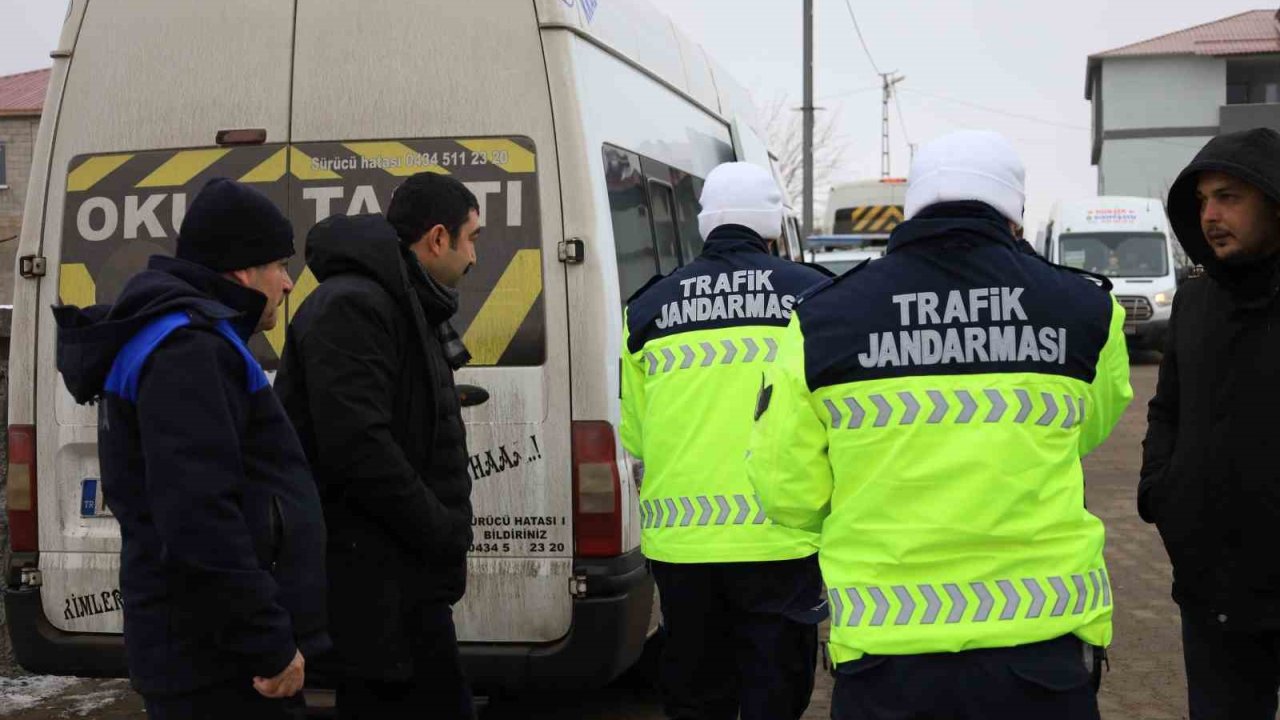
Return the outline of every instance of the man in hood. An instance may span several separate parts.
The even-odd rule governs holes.
[[[472,718],[472,699],[461,669],[451,607],[464,596],[472,514],[465,429],[453,375],[470,357],[450,322],[458,307],[457,284],[476,261],[475,244],[480,231],[477,199],[459,180],[424,172],[410,178],[395,191],[386,215],[334,216],[317,224],[307,236],[306,261],[320,283],[296,314],[288,332],[277,387],[301,437],[320,486],[329,533],[329,601],[340,718],[393,718],[427,716],[451,720]]]
[[[755,396],[763,371],[775,361],[778,340],[799,294],[826,276],[769,254],[768,243],[781,237],[784,217],[780,191],[768,170],[748,163],[727,163],[709,173],[702,192],[699,227],[705,243],[701,256],[665,277],[656,277],[627,302],[624,325],[621,440],[628,451],[646,464],[640,491],[642,548],[659,587],[666,638],[659,679],[667,717],[793,720],[803,715],[813,690],[818,622],[824,617],[814,531],[778,527],[766,519],[747,481],[745,458]]]
[[[1103,557],[1104,527],[1085,507],[1081,458],[1105,440],[1131,398],[1122,311],[1100,280],[1048,264],[1017,238],[1024,203],[1023,164],[1007,141],[993,132],[952,133],[922,147],[911,168],[904,221],[892,233],[885,256],[809,291],[800,299],[759,397],[748,471],[768,517],[780,527],[820,533],[820,561],[832,611],[829,651],[837,670],[831,716],[837,720],[905,718],[1099,718],[1083,650],[1111,640],[1112,592]]]
[[[1188,256],[1205,268],[1205,275],[1184,282],[1176,295],[1155,396],[1150,402],[1138,501],[1140,517],[1157,525],[1174,568],[1173,596],[1181,610],[1191,718],[1274,718],[1280,682],[1280,467],[1271,451],[1277,436],[1276,411],[1280,392],[1280,135],[1267,128],[1218,136],[1209,142],[1174,182],[1167,202],[1171,225]]]
[[[324,530],[320,501],[299,440],[257,361],[245,345],[250,337],[279,323],[278,309],[292,287],[286,264],[293,252],[291,225],[270,200],[246,185],[215,178],[195,197],[182,223],[174,257],[152,257],[148,269],[131,279],[113,306],[54,308],[58,324],[58,368],[77,402],[99,401],[99,451],[105,500],[122,528],[121,587],[124,600],[124,636],[130,676],[152,718],[301,718],[304,662],[329,648],[324,601]]]

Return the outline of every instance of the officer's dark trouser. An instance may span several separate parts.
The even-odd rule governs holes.
[[[1214,615],[1191,613],[1184,610],[1182,614],[1183,648],[1188,684],[1188,701],[1191,720],[1249,720],[1258,719],[1275,720],[1277,709],[1277,693],[1280,688],[1280,632],[1238,632],[1226,630]]]
[[[247,678],[179,695],[154,696],[149,694],[143,697],[148,720],[225,720],[229,718],[236,720],[303,720],[306,712],[305,701],[302,693],[288,699],[269,699],[262,696],[253,688],[251,679]]]
[[[815,555],[806,559],[770,562],[687,564],[650,563],[659,589],[666,639],[661,662],[660,689],[668,718],[713,720],[766,720],[796,720],[805,712],[812,694],[817,653],[817,624],[821,619],[814,609],[822,603],[821,579]]]
[[[832,720],[1096,720],[1100,717],[1095,694],[1084,660],[1083,644],[1072,635],[1020,647],[905,656],[866,656],[856,661],[842,663],[836,670],[832,706]]]
[[[405,629],[410,640],[414,671],[411,680],[399,682],[352,678],[340,680],[336,700],[339,720],[389,720],[403,718],[431,718],[435,720],[471,720],[474,716],[473,702],[468,683],[462,671],[451,607],[441,603],[424,606],[421,612],[409,614],[414,623]]]

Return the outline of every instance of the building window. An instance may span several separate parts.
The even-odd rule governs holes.
[[[1280,103],[1280,61],[1267,58],[1229,61],[1227,65],[1227,85],[1226,92],[1228,105],[1250,104],[1269,104]]]
[[[7,174],[6,153],[6,146],[2,143],[0,143],[0,188],[8,188]]]

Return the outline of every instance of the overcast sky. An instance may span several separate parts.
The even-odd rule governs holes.
[[[1083,97],[1087,55],[1265,6],[1255,0],[1074,0],[1066,4],[1016,0],[849,0],[877,65],[885,72],[895,70],[906,76],[898,96],[910,141],[920,143],[956,128],[992,129],[1007,135],[1021,153],[1028,168],[1028,227],[1035,227],[1055,200],[1096,194],[1096,171],[1090,164],[1089,104]],[[764,102],[784,93],[801,104],[802,0],[651,0]],[[852,179],[878,177],[880,166],[880,81],[858,42],[844,0],[815,0],[817,104],[838,115],[847,150],[842,176]],[[0,75],[47,66],[66,10],[65,0],[0,0]],[[907,175],[909,153],[895,107],[891,130],[894,175]],[[471,0],[497,3],[515,0]]]

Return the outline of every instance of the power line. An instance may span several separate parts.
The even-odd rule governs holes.
[[[867,86],[822,96],[818,100],[823,101],[846,97],[876,90],[882,89],[881,85],[878,84],[873,86]]]
[[[909,148],[914,148],[910,141],[900,103],[894,87],[905,78],[899,77],[893,77],[896,73],[883,73],[876,62],[862,33],[850,0],[845,0],[845,5],[862,48],[874,71],[881,77],[883,93],[882,103],[883,107],[882,130],[882,177],[887,177],[889,172],[888,102],[891,97],[894,102],[903,136]]]
[[[905,118],[899,100],[898,94],[895,91],[893,98],[899,119],[903,137],[910,149],[913,145],[910,140],[910,137],[905,124]],[[911,155],[915,155],[913,151]]]
[[[884,75],[875,61],[862,34],[854,12],[850,0],[845,0],[845,4],[854,26],[857,36],[866,55],[875,72],[879,75]]]
[[[1010,112],[973,102],[925,92],[904,87],[905,91],[926,97],[965,106],[986,112],[1065,129],[1087,132],[1093,132],[1093,128],[1062,123],[1034,116]],[[1180,141],[1175,139],[1159,138],[1140,138],[1142,141],[1168,145],[1185,149],[1195,149],[1202,142],[1198,139],[1191,139]],[[1021,142],[1041,142],[1015,138],[1011,139],[1017,139]]]
[[[1088,132],[1091,128],[1068,124],[1029,115],[1011,112],[973,102],[921,91],[909,88],[903,88],[903,91],[942,101],[966,106],[991,113],[1062,128]]]

